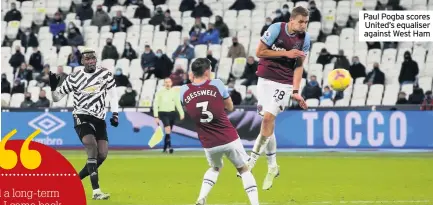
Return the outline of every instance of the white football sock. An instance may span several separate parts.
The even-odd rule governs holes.
[[[274,132],[270,137],[269,142],[266,147],[265,150],[266,156],[267,154],[268,167],[275,167],[277,166],[276,157],[277,145],[276,140]]]
[[[250,159],[249,160],[248,165],[250,169],[254,168],[255,165],[258,159],[265,149],[267,145],[269,142],[269,137],[262,136],[260,133],[256,140],[254,146],[250,155]]]
[[[259,135],[256,140],[254,146],[252,150],[256,155],[261,155],[265,149],[265,148],[269,142],[270,138],[264,136],[260,134]]]
[[[242,174],[241,175],[241,176],[243,183],[244,188],[247,194],[250,201],[251,205],[259,205],[259,203],[257,187],[256,181],[254,177],[250,171],[248,171]]]
[[[207,196],[213,187],[216,183],[218,178],[219,172],[214,170],[215,169],[211,168],[209,169],[208,169],[204,176],[202,185],[199,196],[198,200],[200,200],[207,197]]]

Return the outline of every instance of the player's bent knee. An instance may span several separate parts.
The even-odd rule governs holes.
[[[212,171],[219,172],[220,170],[220,168],[218,167],[212,167],[210,168]]]

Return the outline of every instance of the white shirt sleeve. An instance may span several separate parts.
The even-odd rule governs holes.
[[[61,85],[62,86],[58,87],[55,91],[52,91],[52,93],[53,101],[56,102],[60,101],[63,97],[72,92],[74,92],[74,88],[72,84],[70,82],[70,76],[69,74]]]
[[[111,101],[110,100],[111,110],[113,112],[118,112],[119,108],[118,101],[119,101],[117,92],[116,85],[114,78],[113,78],[111,74],[111,78],[108,83],[107,88],[107,89],[110,93]]]
[[[66,94],[62,94],[58,91],[59,89],[58,87],[57,90],[53,91],[52,92],[52,98],[54,102],[58,102],[59,101],[65,96],[66,96]]]

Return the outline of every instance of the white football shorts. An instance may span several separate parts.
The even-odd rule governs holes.
[[[287,106],[293,89],[293,85],[279,83],[274,81],[262,78],[259,77],[257,87],[257,97],[256,95],[258,101],[257,106],[257,110],[259,114],[263,116],[265,111],[277,116],[280,112],[284,111],[285,107]]]
[[[210,166],[216,168],[222,168],[223,166],[223,159],[222,159],[225,154],[228,159],[229,159],[236,168],[240,168],[244,166],[247,162],[249,158],[249,156],[246,152],[244,148],[240,139],[238,137],[238,139],[230,143],[211,148],[205,148],[205,153]]]

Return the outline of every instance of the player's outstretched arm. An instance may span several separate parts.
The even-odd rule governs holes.
[[[60,94],[60,92],[56,91],[52,91],[52,98],[54,102],[58,102],[65,96],[67,95],[65,94]]]
[[[60,80],[60,78],[55,74],[50,72],[49,77],[49,84],[51,88],[52,96],[54,102],[58,102],[59,101],[65,96],[69,93],[74,91],[74,88],[70,81],[71,81],[71,79],[70,75],[68,75],[60,87],[57,87]]]

